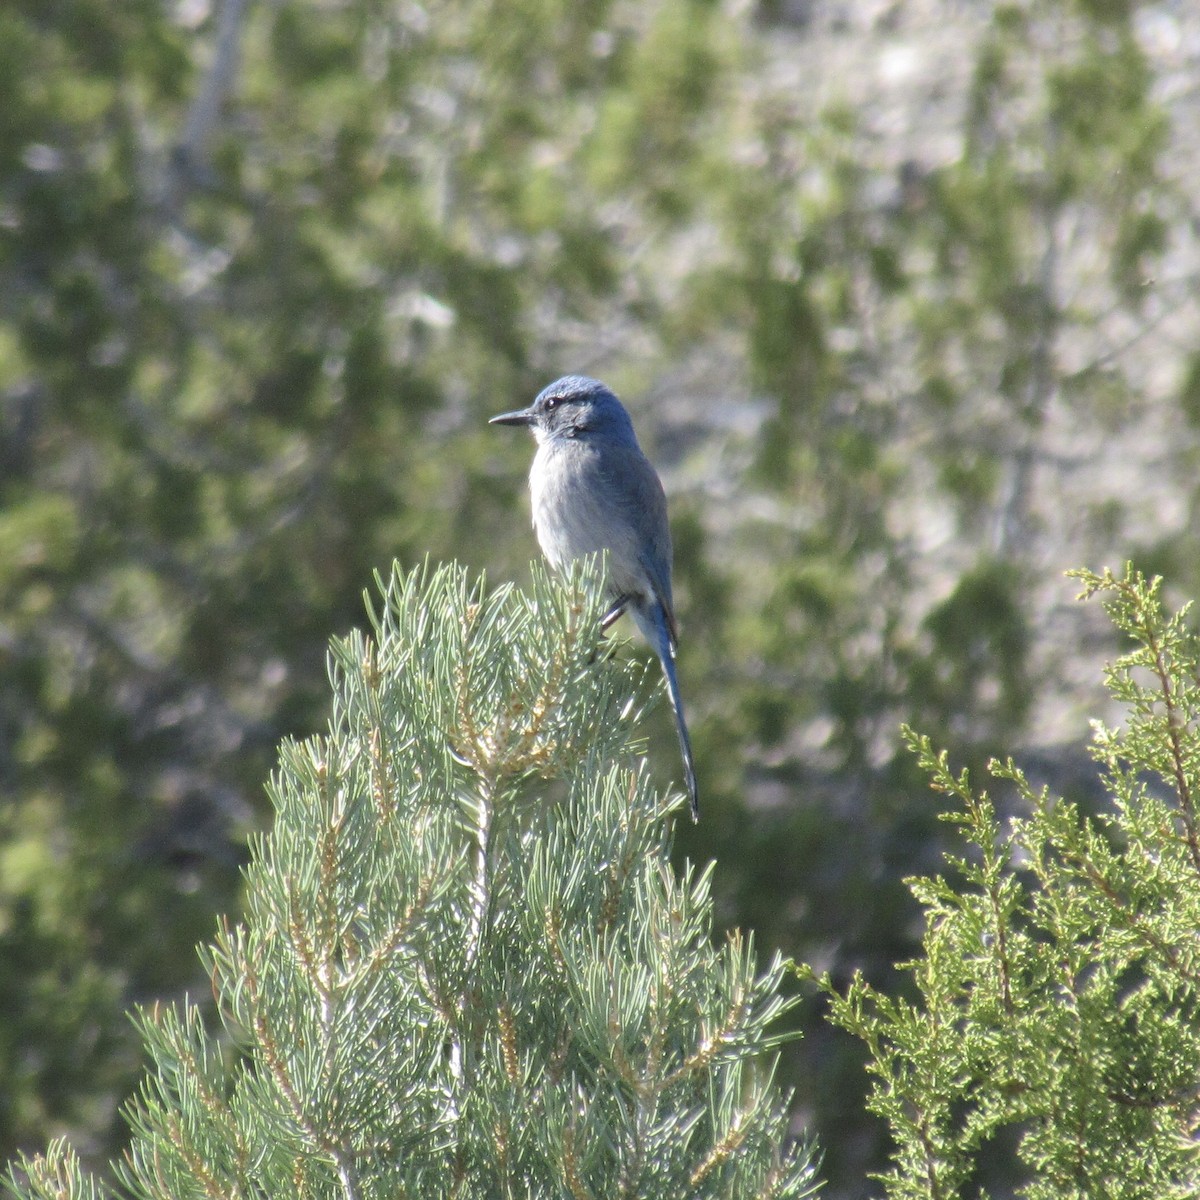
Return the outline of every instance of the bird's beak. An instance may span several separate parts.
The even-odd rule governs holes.
[[[532,407],[496,415],[489,419],[489,424],[498,425],[531,425],[534,420],[534,413]]]

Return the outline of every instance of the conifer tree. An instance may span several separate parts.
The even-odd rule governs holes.
[[[599,630],[599,574],[589,566],[562,585],[536,569],[531,593],[473,584],[461,567],[394,572],[370,614],[374,633],[335,640],[329,662],[335,700],[327,735],[283,746],[270,789],[276,823],[252,848],[244,923],[223,922],[203,954],[222,1028],[215,1032],[197,1003],[142,1012],[137,1018],[151,1063],[139,1094],[128,1106],[133,1142],[117,1173],[124,1191],[139,1197],[294,1196],[331,1197],[796,1197],[813,1189],[809,1150],[789,1141],[786,1105],[774,1082],[774,1023],[793,1003],[778,991],[787,965],[778,955],[760,972],[751,939],[736,933],[714,945],[708,872],[669,866],[669,818],[680,800],[656,792],[638,755],[637,730],[645,693],[639,670],[608,653]],[[17,1196],[102,1196],[107,1192],[60,1142],[13,1167],[9,1183]]]
[[[915,879],[910,885],[927,912],[922,954],[907,967],[918,998],[883,994],[859,976],[844,996],[834,995],[833,1018],[867,1043],[874,1082],[869,1107],[887,1120],[896,1146],[891,1170],[882,1177],[890,1197],[927,1200],[977,1194],[990,1149],[1015,1144],[1020,1170],[1001,1163],[1002,1177],[1023,1179],[1015,1194],[1035,1200],[1167,1200],[1200,1194],[1200,815],[1200,642],[1184,615],[1165,612],[1160,584],[1129,568],[1123,574],[1079,572],[1087,595],[1101,594],[1116,626],[1134,646],[1107,671],[1109,689],[1129,712],[1123,729],[1095,725],[1093,751],[1112,802],[1104,816],[1089,820],[1076,805],[1033,788],[1011,760],[990,764],[994,778],[1015,788],[1024,815],[1005,822],[995,801],[933,751],[928,738],[909,737],[935,788],[953,802],[945,819],[959,828],[965,846],[944,877]]]

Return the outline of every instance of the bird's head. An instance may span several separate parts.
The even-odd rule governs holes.
[[[560,438],[599,436],[637,445],[632,423],[621,402],[603,383],[585,376],[571,375],[560,379],[543,389],[528,408],[500,414],[490,419],[490,424],[527,425],[540,444]]]

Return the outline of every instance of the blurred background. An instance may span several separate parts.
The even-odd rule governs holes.
[[[921,929],[904,877],[938,869],[945,832],[897,734],[907,720],[970,766],[1012,752],[1033,777],[1088,803],[1098,791],[1086,750],[1089,717],[1109,717],[1101,665],[1119,651],[1097,606],[1078,606],[1064,569],[1136,561],[1183,597],[1200,592],[1196,510],[1200,471],[1200,10],[1189,0],[742,0],[8,0],[0,10],[0,1157],[66,1132],[93,1162],[121,1147],[120,1107],[141,1062],[127,1007],[209,989],[193,950],[222,912],[236,916],[247,837],[268,823],[263,787],[279,738],[320,731],[327,716],[326,638],[360,624],[373,570],[432,556],[523,582],[535,551],[524,484],[533,445],[485,424],[568,370],[599,375],[622,396],[671,496],[683,678],[704,796],[703,823],[679,830],[679,857],[717,858],[721,920],[843,979],[856,969],[892,989]],[[796,1094],[796,1126],[821,1138],[831,1198],[867,1196],[888,1141],[861,1106],[866,1085],[857,1044],[825,1026],[815,998],[783,1073]],[[647,731],[664,786],[677,776],[677,751],[664,705]]]

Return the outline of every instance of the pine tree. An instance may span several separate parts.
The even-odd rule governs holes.
[[[489,592],[457,566],[393,574],[371,612],[372,638],[357,632],[333,643],[330,666],[335,701],[327,735],[284,745],[269,789],[276,813],[273,830],[253,846],[244,924],[223,923],[203,953],[222,1027],[214,1031],[198,1003],[143,1011],[137,1017],[151,1064],[128,1114],[134,1139],[116,1174],[133,1196],[496,1197],[796,1197],[813,1189],[810,1151],[789,1139],[786,1103],[774,1083],[774,1023],[795,1001],[779,993],[787,965],[778,954],[759,972],[751,939],[737,933],[714,945],[708,871],[671,869],[669,819],[679,800],[656,792],[638,755],[637,730],[646,692],[639,669],[612,656],[599,633],[599,574],[587,567],[562,585],[536,570],[529,595],[509,586]],[[17,1196],[107,1195],[60,1142],[9,1173]]]

